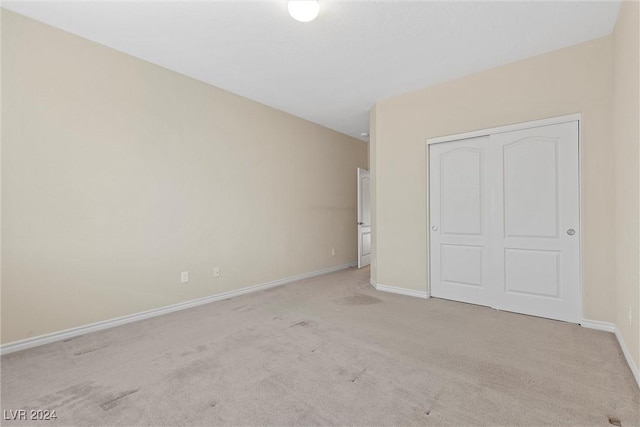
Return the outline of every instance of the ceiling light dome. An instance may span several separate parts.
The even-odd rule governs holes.
[[[298,21],[303,22],[309,22],[313,20],[318,16],[320,7],[319,6],[319,2],[316,0],[288,0],[288,9],[289,13],[292,17]]]

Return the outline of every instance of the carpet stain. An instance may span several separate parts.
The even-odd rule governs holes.
[[[338,301],[338,304],[343,305],[355,306],[360,305],[369,305],[378,303],[383,302],[379,299],[368,295],[362,294],[355,294],[357,295],[350,296],[342,299]]]
[[[101,347],[99,347],[84,349],[74,353],[75,356],[80,356],[89,353],[105,348],[105,346]]]
[[[168,378],[172,380],[182,382],[198,376],[210,373],[213,366],[209,360],[205,359],[197,359],[183,365],[179,368],[168,374]]]
[[[78,384],[58,391],[54,393],[39,398],[39,405],[36,407],[27,409],[40,409],[43,407],[50,409],[57,409],[63,407],[68,408],[73,407],[89,399],[91,395],[100,388],[88,383]]]
[[[361,371],[355,374],[351,380],[352,383],[356,382],[356,380],[358,380],[360,376],[364,374],[366,372],[366,368]]]
[[[610,424],[615,426],[620,427],[622,426],[621,421],[619,418],[612,416],[611,415],[608,419]]]
[[[209,348],[205,345],[199,345],[195,348],[195,350],[181,352],[179,356],[184,357],[193,355],[204,352]]]
[[[110,399],[100,405],[103,410],[106,411],[118,406],[123,398],[133,394],[139,391],[139,387],[138,389],[134,389],[125,391]]]
[[[299,327],[297,326],[306,327],[310,327],[311,325],[306,321],[301,321],[296,323],[295,323],[291,325],[290,324],[290,328]]]

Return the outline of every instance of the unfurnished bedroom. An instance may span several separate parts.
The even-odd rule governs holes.
[[[441,426],[639,426],[640,418],[640,4],[637,0],[577,1],[113,1],[7,0],[0,5],[1,231],[0,342],[0,424],[8,426]]]

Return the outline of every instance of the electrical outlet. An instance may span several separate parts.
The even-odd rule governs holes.
[[[332,248],[331,251],[331,255],[334,256],[335,256],[335,252],[336,252],[335,248]]]
[[[181,273],[181,283],[188,283],[189,281],[189,276],[188,271],[184,271],[182,272]]]
[[[630,305],[628,308],[628,316],[629,324],[631,327],[632,323],[632,308]]]
[[[214,267],[213,274],[214,272],[214,277],[220,277],[220,268],[221,267],[218,266]]]

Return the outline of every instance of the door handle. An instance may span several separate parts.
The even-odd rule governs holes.
[[[436,226],[432,226],[432,231],[438,231],[438,227]]]
[[[356,224],[360,225],[364,225],[364,222],[359,222]]]
[[[576,231],[573,229],[568,229],[567,232],[568,235],[571,236],[575,235]]]

